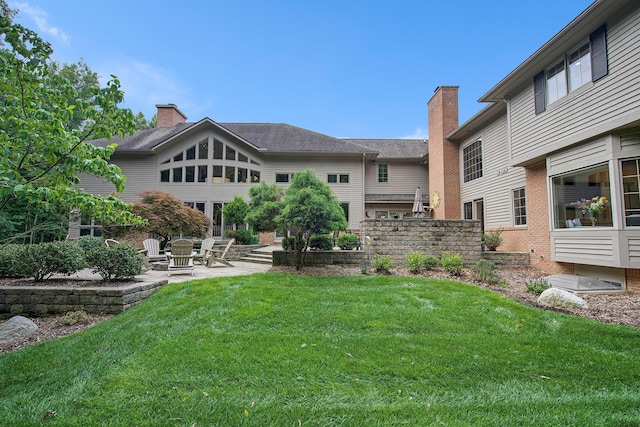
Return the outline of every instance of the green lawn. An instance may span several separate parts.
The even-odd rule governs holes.
[[[545,426],[638,426],[640,422],[640,330],[582,319],[526,307],[480,288],[454,282],[410,277],[307,277],[267,274],[179,283],[166,286],[139,306],[81,333],[0,356],[0,426],[72,425],[173,426],[414,426],[430,425]]]

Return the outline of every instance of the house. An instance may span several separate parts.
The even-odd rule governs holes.
[[[212,218],[214,225],[211,234],[215,237],[223,236],[226,224],[222,212],[224,204],[238,194],[248,200],[249,189],[263,182],[287,186],[296,171],[313,169],[318,177],[327,183],[341,203],[351,230],[357,230],[362,219],[368,217],[400,218],[411,214],[417,185],[428,189],[428,173],[425,160],[428,150],[424,140],[352,140],[335,138],[286,124],[256,123],[218,123],[208,117],[195,122],[187,122],[187,116],[174,104],[157,105],[157,128],[139,132],[131,137],[96,140],[96,145],[118,144],[111,161],[120,166],[127,179],[127,188],[120,197],[126,201],[136,201],[141,190],[160,190],[173,195]],[[80,176],[82,188],[95,194],[109,195],[114,191],[112,184],[88,175]],[[91,234],[96,229],[90,220],[69,235]],[[263,241],[272,241],[275,237],[262,236]]]
[[[429,169],[431,194],[438,193],[441,203],[432,211],[435,218],[479,218],[486,229],[504,229],[502,250],[530,252],[532,263],[551,273],[591,276],[627,290],[640,291],[640,76],[640,3],[634,0],[597,0],[589,7],[480,98],[487,106],[464,124],[457,126],[457,87],[439,87],[429,103]],[[590,213],[576,206],[576,202],[598,196],[606,198],[606,208],[596,215],[593,227]],[[457,165],[458,171],[446,171],[450,165]]]

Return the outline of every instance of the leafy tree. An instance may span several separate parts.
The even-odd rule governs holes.
[[[198,210],[185,205],[181,200],[168,193],[155,190],[140,192],[140,200],[133,204],[132,211],[146,220],[148,224],[141,227],[145,231],[159,237],[161,249],[165,248],[172,236],[182,235],[194,237],[204,237],[210,224],[209,218]],[[129,228],[114,226],[103,226],[105,234],[111,237],[117,237],[127,234]]]
[[[345,230],[348,225],[345,218],[343,209],[328,185],[317,178],[311,169],[295,173],[290,186],[286,189],[283,201],[284,206],[281,212],[275,219],[281,230],[287,231],[295,238],[293,248],[288,244],[289,254],[295,264],[296,269],[300,269],[304,262],[304,255],[308,246],[311,235],[318,234],[325,234],[337,230]]]
[[[14,203],[21,203],[45,214],[58,214],[76,209],[85,217],[95,218],[102,222],[124,223],[142,223],[131,211],[131,206],[112,195],[105,197],[91,194],[77,187],[79,174],[86,173],[101,177],[113,184],[118,192],[124,192],[125,178],[118,167],[108,162],[115,148],[114,144],[104,147],[97,147],[88,142],[93,139],[118,135],[123,137],[134,130],[133,113],[116,106],[124,99],[118,80],[114,75],[104,88],[92,84],[89,99],[81,99],[75,86],[62,75],[55,73],[50,56],[52,52],[50,44],[44,41],[33,31],[13,22],[3,13],[0,17],[0,78],[0,215]],[[83,117],[83,125],[77,129],[69,125],[74,117]]]
[[[135,130],[137,131],[149,129],[157,127],[156,126],[156,120],[157,118],[155,114],[154,115],[151,120],[147,121],[143,113],[142,112],[138,112],[138,113],[135,117]]]
[[[269,185],[263,182],[259,186],[251,187],[249,191],[250,200],[249,205],[249,211],[244,219],[254,233],[274,231],[279,229],[275,219],[281,212],[283,207],[282,200],[284,193],[283,188],[274,184]]]
[[[234,224],[234,229],[236,229],[238,224],[245,224],[245,218],[249,210],[249,206],[247,202],[240,196],[236,195],[232,201],[225,204],[223,211],[223,216],[225,220],[233,224]]]

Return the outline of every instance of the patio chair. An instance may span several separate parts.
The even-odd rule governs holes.
[[[231,239],[227,244],[221,255],[219,257],[215,255],[216,250],[215,252],[214,250],[209,258],[208,257],[207,263],[207,267],[211,267],[212,265],[216,263],[220,263],[226,266],[230,267],[234,267],[233,265],[224,259],[230,247],[235,241],[235,239]]]
[[[160,242],[156,239],[150,238],[143,241],[143,246],[146,252],[144,254],[150,262],[159,261],[166,261],[167,257],[165,253],[161,253],[160,248]]]
[[[117,240],[113,239],[105,239],[104,242],[107,247],[113,247],[119,244],[119,243]]]
[[[190,271],[192,276],[194,270],[193,255],[194,257],[193,248],[193,241],[185,239],[180,239],[173,242],[171,246],[171,252],[167,253],[167,258],[169,259],[168,272],[168,276],[170,276],[172,271]]]
[[[213,247],[215,243],[215,238],[207,238],[202,241],[199,253],[194,255],[194,262],[198,262],[203,265],[205,265],[208,259],[213,253]]]

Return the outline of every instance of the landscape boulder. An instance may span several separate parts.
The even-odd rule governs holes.
[[[588,305],[585,300],[568,291],[556,288],[549,288],[542,292],[538,299],[538,303],[542,305],[557,308],[563,308],[567,309],[574,308],[588,308]]]
[[[36,331],[38,327],[34,322],[27,318],[22,316],[14,316],[0,325],[0,344],[7,343],[26,336],[30,335]]]

